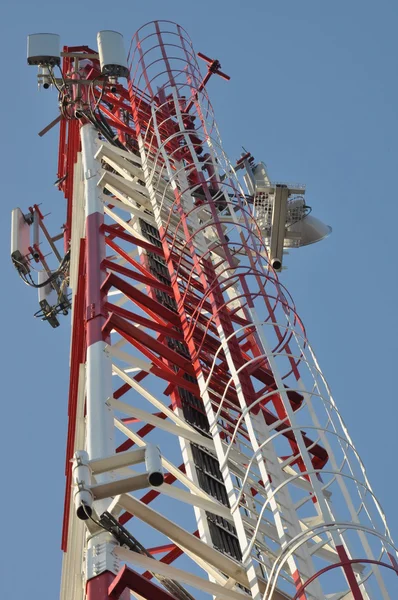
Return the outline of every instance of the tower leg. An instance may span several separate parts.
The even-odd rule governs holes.
[[[83,162],[86,229],[86,253],[87,275],[86,294],[87,350],[86,406],[87,414],[87,434],[86,441],[89,458],[94,459],[114,454],[113,423],[113,412],[110,405],[112,394],[112,368],[110,360],[105,351],[106,342],[103,340],[102,327],[105,321],[104,300],[101,287],[105,274],[100,265],[105,257],[105,242],[101,227],[104,221],[103,203],[100,190],[97,185],[99,180],[99,166],[95,158],[97,134],[93,126],[87,123],[81,129],[82,158]],[[107,600],[109,586],[118,570],[119,564],[112,552],[116,544],[110,533],[102,532],[88,538],[87,559],[87,600]],[[99,515],[107,509],[109,501],[105,499],[94,503],[95,510]],[[110,474],[97,476],[97,482],[101,483],[109,480]]]
[[[113,582],[115,578],[114,574],[107,571],[91,579],[87,582],[86,595],[86,600],[111,600],[114,596],[110,597],[108,591],[110,586]],[[130,600],[130,593],[129,589],[125,589],[122,594],[118,596],[119,600]]]

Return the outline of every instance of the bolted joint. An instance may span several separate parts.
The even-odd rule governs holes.
[[[117,556],[115,555],[114,550],[118,545],[116,541],[110,533],[104,532],[103,533],[97,534],[88,540],[88,546],[86,556],[86,579],[87,581],[107,571],[116,575],[120,569],[120,562]]]
[[[218,74],[217,73],[221,68],[221,62],[220,64],[219,60],[216,59],[208,66],[208,70],[214,74]]]

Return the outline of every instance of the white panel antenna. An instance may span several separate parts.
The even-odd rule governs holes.
[[[27,55],[27,60],[29,65],[54,66],[60,64],[60,36],[57,34],[40,33],[36,34],[32,34],[28,36]]]
[[[127,77],[129,73],[126,54],[124,46],[123,36],[117,32],[109,30],[99,31],[97,35],[98,48],[101,70],[102,74],[111,77]]]
[[[18,271],[23,274],[28,274],[30,271],[28,256],[30,252],[29,248],[30,244],[30,237],[29,224],[20,208],[16,208],[12,210],[11,217],[11,258]]]

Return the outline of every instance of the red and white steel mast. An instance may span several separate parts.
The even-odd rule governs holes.
[[[62,252],[48,231],[38,206],[13,210],[12,259],[22,279],[39,290],[40,316],[54,327],[59,325],[59,315],[72,309],[70,371],[61,600],[98,600],[128,598],[190,600],[197,598],[276,600],[393,600],[398,572],[397,553],[382,511],[320,369],[293,301],[276,274],[282,267],[283,249],[315,242],[330,230],[307,213],[303,186],[272,183],[263,164],[257,164],[248,152],[232,166],[223,149],[205,86],[214,73],[227,80],[219,62],[199,53],[208,70],[204,77],[185,29],[169,21],[155,21],[137,30],[126,59],[121,35],[107,30],[98,34],[98,51],[85,46],[59,48],[59,37],[52,34],[29,35],[28,62],[39,66],[39,85],[58,88],[60,111],[60,127],[58,185],[67,198]],[[54,270],[43,253],[47,242],[59,264]],[[35,262],[41,269],[37,283],[31,275]]]

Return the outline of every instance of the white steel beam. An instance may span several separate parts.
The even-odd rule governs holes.
[[[95,459],[88,462],[91,470],[94,475],[115,469],[141,463],[145,461],[145,449],[139,449],[135,450],[123,452],[99,459]]]
[[[139,155],[129,152],[118,147],[110,144],[106,142],[102,142],[95,156],[96,159],[99,159],[105,156],[113,157],[117,156],[127,160],[130,162],[135,164],[137,168],[141,168],[141,159]]]
[[[210,563],[222,572],[233,578],[243,586],[249,587],[246,570],[243,565],[237,562],[216,550],[162,515],[132,496],[124,494],[119,498],[119,504],[127,511],[165,535],[177,545],[188,549],[193,553],[205,561]]]
[[[167,483],[164,483],[156,489],[158,491],[167,496],[183,502],[192,506],[200,508],[211,513],[216,514],[233,523],[233,520],[230,509],[217,501],[213,499],[206,499],[194,493],[183,490]]]
[[[139,418],[142,421],[152,425],[162,430],[172,434],[178,437],[181,436],[193,443],[200,445],[206,448],[210,451],[214,451],[214,445],[211,439],[207,438],[196,432],[187,428],[178,426],[165,420],[155,416],[148,412],[125,404],[117,400],[113,400],[112,403],[113,408],[121,411],[128,415]]]
[[[113,497],[117,495],[150,487],[148,477],[148,473],[142,473],[144,474],[139,474],[129,477],[100,484],[91,485],[90,490],[95,500],[99,500]]]
[[[172,410],[167,407],[163,402],[159,400],[139,383],[130,377],[122,370],[120,368],[113,364],[113,371],[126,383],[148,401],[155,407],[166,415],[181,428],[194,432],[194,428],[188,424],[182,419]],[[121,411],[135,416],[130,412],[137,409],[119,400],[113,399],[114,407]],[[199,434],[196,434],[202,438],[204,437]]]
[[[130,234],[136,238],[140,239],[146,243],[149,241],[129,224],[120,217],[113,211],[106,206],[104,206],[104,210],[105,214],[112,218],[116,223],[120,225]]]
[[[242,600],[246,599],[250,600],[250,596],[242,591],[236,591],[211,582],[201,577],[192,574],[185,571],[160,562],[141,554],[129,550],[125,548],[117,548],[114,553],[122,560],[128,563],[131,563],[145,569],[155,573],[194,587],[207,593],[216,596],[225,600]]]
[[[141,209],[137,206],[132,204],[126,200],[122,201],[113,197],[109,203],[120,209],[125,211],[132,215],[141,219],[145,221],[152,226],[156,226],[154,219],[148,213]]]
[[[211,501],[214,499],[205,492],[183,473],[170,461],[163,456],[162,457],[162,465],[168,472],[175,476],[178,481],[184,485],[194,494]],[[148,444],[141,437],[130,429],[125,425],[116,419],[115,420],[115,426],[130,439],[140,447],[144,447]]]
[[[115,174],[111,173],[108,171],[104,171],[102,175],[98,185],[103,187],[104,186],[111,185],[117,189],[122,193],[129,197],[133,200],[137,200],[141,202],[141,203],[145,203],[146,198],[148,198],[148,193],[145,187],[137,183],[130,181],[125,178]]]

